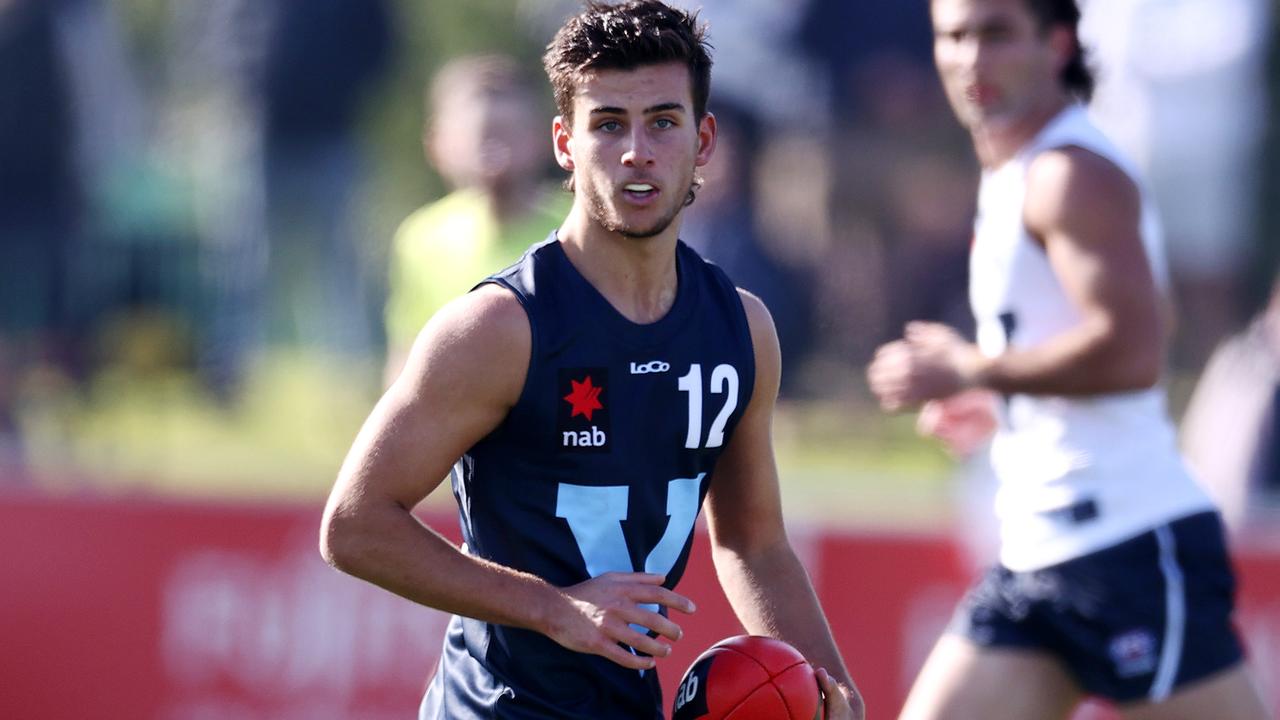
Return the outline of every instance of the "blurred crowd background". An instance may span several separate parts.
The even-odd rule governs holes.
[[[0,485],[259,497],[322,497],[364,416],[432,307],[507,262],[511,247],[543,238],[569,205],[550,151],[551,98],[538,58],[549,37],[578,3],[558,0],[0,0]],[[965,284],[978,169],[965,134],[954,122],[932,69],[928,2],[895,0],[688,0],[710,23],[715,55],[711,108],[719,117],[723,140],[682,236],[772,307],[784,350],[784,403],[778,429],[784,472],[810,483],[809,506],[833,508],[825,493],[861,488],[860,508],[937,495],[952,461],[912,434],[911,419],[880,417],[862,380],[870,352],[912,319],[935,319],[971,331]],[[1100,122],[1145,169],[1164,216],[1179,324],[1170,362],[1172,406],[1208,458],[1201,462],[1254,483],[1280,485],[1276,455],[1280,303],[1264,314],[1280,262],[1280,139],[1272,117],[1280,97],[1276,6],[1269,0],[1086,0],[1083,30],[1102,84],[1094,107]]]

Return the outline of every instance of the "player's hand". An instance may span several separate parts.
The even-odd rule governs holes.
[[[824,700],[824,720],[865,720],[865,709],[860,695],[855,690],[839,683],[823,668],[816,668],[815,672]]]
[[[552,618],[548,635],[562,646],[575,651],[599,655],[630,669],[652,669],[655,665],[655,658],[666,657],[671,651],[670,644],[662,639],[674,641],[682,637],[682,630],[676,623],[658,613],[656,606],[663,606],[687,613],[695,612],[693,601],[662,586],[664,576],[645,573],[607,573],[562,590],[569,602],[557,618]],[[644,629],[653,630],[659,637],[650,637]],[[627,648],[649,656],[639,655]]]
[[[950,327],[936,323],[913,322],[908,324],[903,339],[886,344],[878,350],[866,373],[869,384],[884,410],[897,411],[934,399],[945,398],[973,385],[985,360],[977,348]]]
[[[915,361],[912,347],[904,340],[898,340],[882,346],[877,350],[872,361],[867,370],[867,379],[870,388],[879,400],[882,409],[892,412],[900,410],[907,406],[915,393],[913,379]]]
[[[977,450],[994,432],[997,426],[995,394],[987,390],[975,389],[961,392],[950,397],[925,403],[917,419],[917,429],[920,434],[938,438],[953,456],[967,457]]]

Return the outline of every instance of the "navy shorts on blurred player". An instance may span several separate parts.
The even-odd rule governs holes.
[[[1055,566],[1028,572],[1014,572],[998,565],[987,572],[968,593],[948,629],[984,647],[1037,649],[1048,652],[1062,660],[1071,675],[1088,693],[1120,703],[1163,699],[1178,687],[1234,666],[1244,655],[1232,622],[1235,584],[1224,543],[1219,514],[1206,512],[1185,517],[1103,550]]]

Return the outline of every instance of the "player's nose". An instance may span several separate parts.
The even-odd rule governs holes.
[[[643,167],[653,165],[655,161],[653,143],[643,128],[637,127],[629,133],[625,150],[621,158],[623,165],[630,167]]]

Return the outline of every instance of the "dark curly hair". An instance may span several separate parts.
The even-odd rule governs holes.
[[[569,19],[550,42],[542,61],[553,89],[558,113],[571,124],[573,102],[579,80],[584,74],[603,69],[627,69],[668,62],[683,62],[689,67],[695,120],[700,121],[705,114],[710,91],[711,47],[706,38],[706,25],[699,22],[696,13],[673,8],[658,0],[634,0],[617,5],[590,0],[580,14]]]
[[[1046,29],[1054,25],[1064,25],[1070,28],[1075,39],[1075,52],[1062,71],[1060,78],[1066,90],[1072,95],[1083,102],[1087,102],[1091,99],[1095,86],[1095,78],[1087,63],[1085,51],[1080,45],[1077,31],[1081,15],[1075,0],[1026,0],[1028,6],[1042,29]]]

